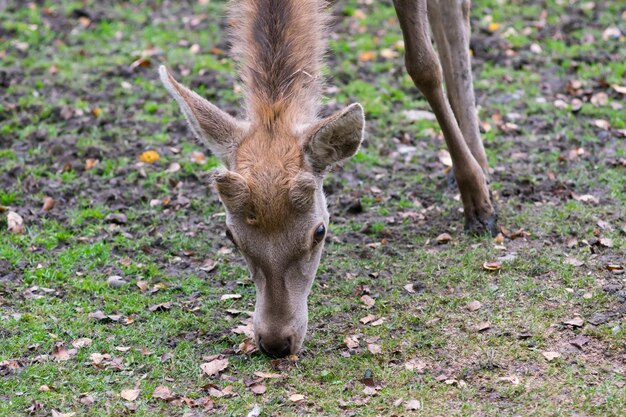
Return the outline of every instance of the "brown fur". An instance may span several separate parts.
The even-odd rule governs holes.
[[[234,0],[231,5],[232,15],[234,23],[233,36],[233,50],[240,63],[241,78],[245,86],[245,102],[249,117],[253,123],[270,128],[279,124],[288,125],[310,123],[316,116],[320,94],[320,67],[325,48],[324,36],[323,32],[326,25],[326,15],[322,10],[325,4],[322,0]]]
[[[281,135],[270,135],[267,131],[261,130],[243,142],[237,151],[236,160],[237,171],[247,180],[251,191],[249,203],[251,210],[251,217],[255,219],[254,224],[267,231],[272,231],[287,226],[288,220],[293,209],[289,195],[292,180],[302,168],[303,158],[301,148],[297,144],[297,138],[285,133]]]
[[[289,196],[291,181],[302,168],[304,159],[300,139],[295,133],[299,126],[315,121],[318,108],[320,84],[320,67],[325,45],[323,33],[326,17],[322,10],[324,2],[316,0],[239,0],[232,3],[234,22],[234,36],[233,49],[240,62],[240,70],[245,89],[245,101],[247,113],[252,125],[251,134],[243,140],[236,152],[235,169],[247,179],[251,192],[250,204],[252,213],[250,222],[269,232],[285,225],[293,208]]]

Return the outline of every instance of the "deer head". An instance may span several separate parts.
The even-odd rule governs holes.
[[[314,119],[307,123],[288,122],[302,119],[287,117],[270,124],[235,119],[195,93],[178,83],[163,65],[159,70],[162,82],[181,108],[194,134],[220,159],[224,166],[216,170],[212,176],[215,187],[226,210],[226,235],[238,248],[246,261],[256,288],[256,301],[254,317],[255,338],[260,350],[272,356],[283,356],[295,353],[301,348],[306,333],[308,318],[307,300],[320,260],[328,227],[329,217],[322,187],[323,177],[330,166],[355,154],[362,140],[364,124],[363,108],[356,103],[322,120]]]

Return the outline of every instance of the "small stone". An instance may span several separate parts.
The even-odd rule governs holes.
[[[113,288],[119,288],[123,286],[127,283],[122,277],[115,275],[113,275],[108,277],[107,282],[108,285]]]

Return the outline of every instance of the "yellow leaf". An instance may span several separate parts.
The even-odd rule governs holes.
[[[489,22],[488,29],[489,31],[493,32],[497,31],[500,27],[500,24],[495,22],[491,22],[490,24]]]
[[[139,160],[146,163],[151,164],[159,160],[160,156],[157,152],[153,150],[143,152],[139,157]]]
[[[375,59],[375,53],[371,51],[366,51],[361,53],[360,53],[358,57],[358,60],[362,62],[371,61]]]

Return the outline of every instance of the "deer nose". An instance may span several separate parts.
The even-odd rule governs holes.
[[[291,343],[289,339],[284,340],[269,341],[259,340],[259,347],[262,352],[267,355],[274,358],[281,358],[286,356],[291,353]]]

